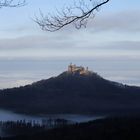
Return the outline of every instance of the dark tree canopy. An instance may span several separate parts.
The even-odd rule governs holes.
[[[80,29],[82,27],[86,27],[87,23],[89,19],[94,17],[95,15],[95,11],[98,11],[101,6],[109,2],[111,0],[97,0],[99,1],[93,0],[76,0],[73,4],[72,6],[64,7],[64,8],[60,10],[62,11],[58,10],[56,11],[56,15],[49,14],[45,15],[41,12],[40,13],[40,18],[36,17],[35,21],[42,29],[43,30],[53,32],[59,30],[65,26],[69,25],[70,24],[74,24],[74,26],[78,29]]]
[[[7,7],[20,7],[25,5],[25,0],[0,0],[0,8]]]

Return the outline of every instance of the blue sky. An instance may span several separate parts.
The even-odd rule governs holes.
[[[60,31],[52,33],[42,31],[32,19],[35,15],[39,16],[39,9],[41,9],[43,13],[49,13],[47,12],[55,13],[55,9],[61,9],[64,5],[71,4],[73,0],[27,0],[27,5],[19,8],[4,8],[0,9],[0,15],[1,19],[0,26],[0,88],[5,88],[23,85],[34,82],[34,81],[47,78],[58,74],[67,68],[67,65],[71,62],[81,65],[89,66],[93,70],[108,79],[132,85],[140,85],[140,12],[140,1],[136,0],[111,0],[108,4],[104,5],[96,15],[94,19],[89,21],[86,29],[77,30],[71,26],[66,27]]]

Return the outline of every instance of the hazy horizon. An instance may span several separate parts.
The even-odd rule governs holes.
[[[9,60],[3,61],[5,62],[0,61],[0,65],[1,69],[0,74],[0,79],[1,83],[0,85],[0,89],[7,88],[17,87],[25,85],[30,84],[39,80],[46,79],[51,78],[49,77],[54,77],[67,70],[67,66],[72,62],[77,65],[80,66],[88,66],[91,71],[96,72],[101,76],[106,79],[118,82],[125,84],[132,85],[140,86],[140,81],[139,76],[140,78],[139,67],[137,67],[137,66],[139,62],[137,62],[133,63],[132,67],[130,69],[129,66],[130,61],[122,61],[118,62],[118,60],[107,60],[109,61],[103,60],[98,60],[93,59],[89,60],[88,59],[86,60],[75,60],[71,61],[67,60],[28,60],[21,60],[15,61]],[[121,64],[121,70],[119,67]],[[7,68],[10,67],[10,69]]]

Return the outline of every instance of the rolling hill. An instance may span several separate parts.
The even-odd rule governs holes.
[[[125,85],[107,80],[103,78],[96,73],[90,72],[87,74],[81,74],[78,72],[73,73],[66,71],[57,76],[46,80],[42,80],[26,86],[16,88],[6,89],[0,91],[0,108],[14,111],[22,113],[39,114],[84,114],[120,113],[121,112],[139,112],[140,108],[140,87],[130,86]]]

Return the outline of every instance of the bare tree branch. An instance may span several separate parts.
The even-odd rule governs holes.
[[[79,0],[79,2],[74,2],[73,6],[66,7],[60,11],[56,10],[56,15],[53,15],[49,14],[45,16],[44,15],[40,10],[40,18],[36,17],[35,20],[35,21],[42,29],[43,30],[53,32],[59,30],[65,26],[66,26],[73,23],[76,28],[79,29],[82,27],[86,27],[87,23],[89,19],[90,18],[95,16],[95,15],[94,11],[98,11],[101,6],[109,2],[111,0],[101,0],[100,2],[96,2],[93,0],[89,0],[91,2],[86,2],[84,1],[89,1],[87,0]]]
[[[14,0],[0,0],[0,8],[7,7],[20,7],[25,5],[26,4],[26,0],[16,0],[18,1]]]

